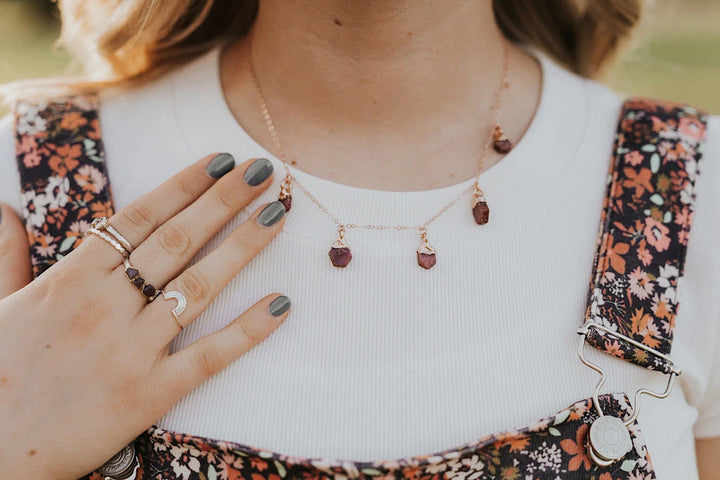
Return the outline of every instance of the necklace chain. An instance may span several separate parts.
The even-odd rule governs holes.
[[[507,40],[503,38],[503,62],[501,82],[494,96],[494,102],[491,108],[492,114],[491,118],[490,131],[487,136],[479,158],[479,167],[473,183],[421,225],[410,226],[406,225],[378,225],[372,224],[360,225],[351,223],[345,224],[340,222],[338,218],[331,214],[327,207],[305,188],[290,171],[285,152],[280,140],[268,109],[267,104],[258,81],[254,66],[252,54],[252,35],[250,39],[248,58],[249,69],[258,98],[261,105],[261,111],[274,145],[284,165],[286,172],[286,178],[290,179],[292,183],[302,190],[315,205],[331,219],[340,229],[351,228],[356,228],[382,230],[387,229],[404,230],[415,229],[423,233],[428,225],[433,222],[446,212],[467,192],[474,189],[476,193],[481,191],[479,187],[479,177],[482,172],[485,160],[493,140],[493,134],[498,127],[498,119],[504,91],[508,88],[509,52],[509,45]]]

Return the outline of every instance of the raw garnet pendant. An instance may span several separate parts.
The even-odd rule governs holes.
[[[495,151],[501,154],[506,154],[511,151],[513,147],[512,143],[504,134],[502,127],[496,125],[493,132],[493,147]]]
[[[332,264],[337,267],[346,267],[352,259],[352,255],[349,246],[345,243],[344,239],[345,227],[341,224],[338,228],[338,239],[336,239],[328,253]]]
[[[436,263],[436,251],[428,241],[427,235],[427,231],[423,228],[421,230],[421,239],[422,243],[417,250],[417,257],[418,265],[426,269],[432,268]]]
[[[290,177],[288,172],[281,184],[281,191],[279,195],[278,199],[284,206],[287,213],[291,208],[292,203],[291,186],[291,182]]]
[[[473,193],[472,206],[472,210],[473,216],[477,224],[482,225],[488,223],[489,219],[489,208],[487,204],[486,200],[482,191],[476,183]]]

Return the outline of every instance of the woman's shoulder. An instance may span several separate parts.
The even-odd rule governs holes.
[[[174,121],[173,94],[178,75],[182,68],[140,85],[122,89],[107,89],[82,93],[68,93],[52,96],[36,95],[18,99],[13,102],[12,111],[0,119],[0,201],[10,205],[20,212],[22,208],[17,151],[23,152],[25,163],[39,160],[37,145],[42,144],[52,148],[57,143],[56,139],[86,138],[90,141],[109,140],[114,144],[127,145],[166,145],[183,141],[179,134],[171,129]]]

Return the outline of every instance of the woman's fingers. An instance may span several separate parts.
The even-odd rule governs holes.
[[[174,398],[173,404],[205,380],[214,375],[262,341],[288,317],[291,303],[288,297],[276,293],[267,296],[252,306],[232,322],[218,331],[203,337],[186,347],[171,355],[161,362],[157,370],[159,391],[165,392]]]
[[[9,206],[0,204],[0,300],[19,290],[32,281],[32,272],[27,235],[21,220]]]
[[[233,157],[225,152],[206,156],[173,176],[158,187],[145,194],[117,212],[109,220],[109,224],[116,228],[135,248],[160,226],[198,198],[222,176],[234,167],[235,162]],[[107,246],[102,239],[91,236],[84,240],[85,249],[94,247],[97,259],[103,258],[106,266],[112,269],[117,266],[119,255],[106,255],[102,253]]]
[[[154,285],[161,286],[180,273],[192,259],[197,252],[226,224],[264,190],[270,183],[273,167],[268,159],[251,159],[227,173],[193,203],[162,225],[131,253],[130,263],[142,272],[145,279]]]
[[[163,288],[164,292],[178,291],[187,299],[186,308],[178,320],[183,327],[189,324],[207,308],[212,301],[237,273],[270,242],[283,227],[285,210],[282,202],[274,201],[259,207],[251,216],[224,239],[220,246],[183,272]],[[175,302],[168,304],[160,297],[147,306],[139,320],[150,324],[140,327],[168,343],[179,333],[179,328],[170,315],[170,310],[175,307]],[[167,317],[167,321],[161,321],[162,317]]]

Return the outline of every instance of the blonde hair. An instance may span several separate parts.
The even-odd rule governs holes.
[[[129,87],[147,81],[191,60],[226,40],[244,35],[254,22],[258,9],[258,0],[95,0],[91,2],[80,0],[57,0],[60,8],[62,27],[59,43],[70,51],[74,58],[82,64],[86,73],[84,77],[65,80],[65,85],[76,91],[92,90],[109,86]],[[643,0],[493,0],[493,10],[501,30],[510,39],[542,50],[572,71],[587,77],[595,77],[608,65],[639,20]]]

